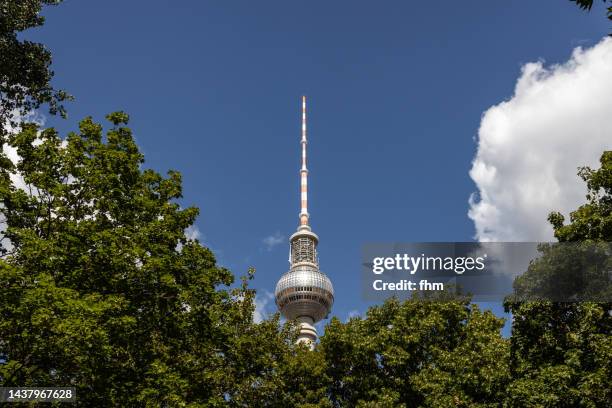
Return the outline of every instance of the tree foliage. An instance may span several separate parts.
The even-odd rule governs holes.
[[[0,261],[0,383],[4,386],[76,386],[79,406],[227,406],[252,406],[248,398],[264,400],[275,391],[276,361],[293,349],[290,328],[281,328],[277,319],[253,325],[253,292],[246,287],[248,276],[238,288],[230,289],[234,277],[227,269],[217,266],[213,254],[195,240],[187,239],[184,230],[192,225],[199,211],[195,208],[181,208],[177,202],[181,195],[181,174],[171,170],[166,178],[151,170],[142,170],[143,157],[135,144],[124,113],[116,112],[106,118],[113,124],[104,137],[102,126],[87,118],[80,122],[79,130],[62,139],[53,128],[41,130],[35,124],[23,124],[20,132],[3,137],[2,142],[15,148],[21,159],[15,164],[3,154],[0,158],[0,211],[6,224],[2,244],[4,255]],[[22,185],[16,186],[14,177],[22,177]]]
[[[507,301],[506,307],[514,316],[511,340],[511,351],[510,366],[513,379],[506,399],[508,406],[578,407],[604,407],[612,400],[612,304],[588,302],[552,302],[548,301],[530,302]],[[604,258],[607,285],[602,289],[610,291],[609,270],[610,249],[609,244],[612,240],[612,151],[602,153],[600,169],[581,168],[579,174],[588,186],[587,202],[570,214],[570,224],[564,224],[564,217],[559,213],[551,213],[549,219],[554,228],[556,237],[562,242],[606,243],[607,254]],[[569,268],[544,268],[552,264],[551,259],[559,259],[559,250],[554,249],[544,255],[543,261],[530,266],[530,278],[545,275],[546,279],[557,284],[568,282],[579,276],[566,276]],[[589,282],[573,286],[567,285],[565,297],[580,296],[593,285]],[[576,254],[563,248],[561,256],[565,257]],[[562,258],[562,265],[571,265],[572,259]]]
[[[490,312],[482,312],[467,300],[447,301],[434,301],[415,299],[402,302],[392,298],[382,305],[370,308],[364,318],[354,318],[345,323],[333,318],[321,340],[320,349],[326,358],[328,375],[331,381],[329,392],[330,397],[335,407],[412,407],[469,406],[478,407],[495,406],[495,402],[500,400],[506,381],[508,343],[499,335],[504,320],[497,318]]]
[[[612,151],[605,151],[600,158],[601,167],[595,170],[588,167],[579,168],[579,176],[585,181],[588,191],[586,196],[587,202],[570,214],[570,224],[564,225],[565,217],[556,211],[549,215],[549,220],[554,228],[556,237],[560,242],[591,241],[612,242]]]
[[[612,271],[612,244],[607,242],[593,242],[586,240],[582,242],[538,243],[539,256],[530,261],[527,271],[515,279],[513,283],[513,293],[506,301],[513,302],[540,300],[548,300],[556,302],[605,302],[612,299],[612,283],[609,271]]]
[[[44,19],[40,14],[43,5],[58,5],[62,0],[0,0],[0,133],[4,131],[5,125],[12,121],[15,115],[24,115],[39,107],[43,104],[48,104],[51,114],[59,113],[63,116],[65,111],[61,102],[71,98],[66,92],[55,90],[50,83],[54,74],[50,67],[51,63],[51,53],[42,44],[20,39],[18,35],[30,28],[38,27],[44,24]]]

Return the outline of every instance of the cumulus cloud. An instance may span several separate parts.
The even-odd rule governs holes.
[[[469,173],[479,191],[470,198],[469,217],[474,221],[477,240],[482,241],[542,241],[553,240],[553,231],[546,219],[550,211],[559,211],[566,215],[585,201],[586,188],[583,181],[576,175],[578,167],[586,165],[596,168],[602,151],[612,149],[612,39],[607,38],[590,48],[576,48],[567,62],[547,67],[542,61],[525,64],[515,86],[514,95],[508,100],[491,107],[483,114],[478,134],[478,149]]]
[[[185,235],[187,239],[192,240],[198,240],[200,239],[202,235],[200,230],[199,229],[196,225],[192,225],[185,229]]]
[[[199,229],[196,225],[191,225],[184,230],[185,236],[188,240],[200,240],[202,236],[202,235]],[[177,245],[176,250],[180,252],[181,251],[182,251],[183,246],[181,242],[180,241]]]
[[[275,247],[285,242],[285,238],[284,235],[280,234],[280,232],[275,232],[275,233],[269,236],[265,237],[262,241],[265,247],[268,251],[270,251]]]
[[[274,294],[266,290],[257,293],[254,301],[255,303],[255,309],[253,315],[253,320],[255,323],[259,323],[267,318],[269,314],[274,313],[273,305],[274,303]]]

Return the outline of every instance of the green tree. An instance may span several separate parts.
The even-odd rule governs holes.
[[[248,398],[264,401],[278,388],[276,362],[293,352],[291,326],[281,327],[276,319],[257,325],[252,322],[254,293],[246,286],[253,272],[232,290],[233,275],[217,265],[211,251],[185,236],[185,229],[192,225],[199,211],[195,208],[181,208],[177,202],[181,195],[181,174],[171,170],[166,178],[153,171],[140,169],[144,160],[132,138],[127,115],[118,111],[106,117],[113,124],[104,137],[102,126],[87,118],[80,123],[79,130],[62,139],[53,128],[40,129],[34,124],[23,124],[19,133],[2,136],[2,143],[15,147],[21,159],[14,164],[3,153],[0,157],[0,211],[4,224],[0,265],[0,384],[4,386],[76,386],[78,406],[208,406],[251,406]],[[10,178],[17,176],[24,180],[20,188]]]
[[[365,318],[354,318],[345,323],[333,318],[321,339],[320,347],[326,358],[327,374],[330,379],[330,399],[335,407],[420,407],[466,406],[475,407],[496,406],[503,397],[504,388],[507,381],[507,362],[508,344],[499,334],[504,320],[497,318],[490,312],[481,312],[475,304],[470,304],[469,300],[437,301],[414,299],[403,302],[393,298],[381,305],[370,308]]]
[[[253,326],[262,329],[261,325],[271,325],[266,329],[260,330],[260,337],[253,336],[251,343],[243,343],[243,348],[238,351],[242,361],[258,362],[256,366],[246,364],[240,368],[236,375],[243,373],[258,373],[244,376],[231,393],[232,405],[248,408],[270,407],[287,408],[328,408],[332,406],[327,394],[329,381],[326,371],[326,362],[322,353],[317,348],[313,351],[302,345],[296,345],[297,333],[291,323],[282,327],[278,325],[278,314],[274,318]]]
[[[570,214],[570,223],[566,225],[564,216],[558,212],[554,212],[549,215],[549,219],[554,229],[556,238],[561,242],[591,241],[612,242],[612,151],[605,151],[600,158],[601,167],[595,170],[588,167],[583,167],[579,169],[578,175],[585,181],[588,191],[586,196],[587,202]]]
[[[513,381],[509,389],[505,405],[513,407],[533,406],[550,407],[606,407],[612,399],[612,304],[588,302],[552,302],[548,301],[520,302],[508,300],[505,307],[514,314],[511,342],[511,353],[510,364]],[[560,242],[608,243],[612,241],[612,152],[608,151],[601,156],[601,168],[596,170],[585,167],[578,172],[588,186],[587,203],[570,214],[570,224],[564,224],[564,217],[558,213],[550,213],[549,220],[555,229],[555,235]],[[551,274],[546,276],[546,281],[563,281],[566,270],[562,268],[554,268]],[[534,269],[527,273],[536,274],[546,272],[537,262]],[[576,285],[575,290],[578,299],[587,285]],[[551,254],[558,256],[558,251],[554,250]],[[609,251],[606,259],[609,267]],[[550,263],[544,258],[544,266]],[[568,291],[564,296],[574,295]]]
[[[25,115],[45,104],[49,105],[49,110],[51,114],[60,113],[63,117],[66,113],[61,103],[70,97],[66,92],[55,90],[50,83],[54,72],[50,69],[51,61],[51,53],[41,44],[19,39],[18,35],[27,29],[44,25],[44,19],[40,14],[43,5],[58,5],[62,0],[0,0],[0,133],[4,132],[5,125],[10,123],[14,124],[14,115]]]
[[[612,282],[610,278],[610,272],[612,268],[612,246],[607,242],[594,242],[587,240],[583,242],[538,243],[538,256],[530,261],[526,272],[516,277],[513,283],[513,294],[506,300],[510,302],[518,302],[540,300],[547,300],[555,302],[605,302],[612,299]]]

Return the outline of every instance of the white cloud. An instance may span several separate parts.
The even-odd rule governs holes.
[[[345,320],[345,322],[348,322],[350,319],[362,316],[358,310],[352,310],[350,311],[349,311]]]
[[[188,240],[199,240],[202,235],[200,230],[199,229],[196,225],[192,225],[185,229],[185,235]]]
[[[202,239],[202,235],[199,229],[196,225],[191,225],[184,230],[185,236],[188,240],[197,240],[201,241]],[[178,252],[182,251],[183,246],[181,242],[180,241],[177,245],[176,249]]]
[[[274,294],[266,290],[257,293],[254,301],[255,303],[255,309],[253,315],[253,320],[255,323],[259,323],[267,318],[269,314],[274,313],[273,304]]]
[[[275,232],[275,233],[269,236],[265,237],[262,241],[268,251],[270,251],[275,247],[285,242],[285,236],[281,234],[279,233],[281,232]]]
[[[562,64],[545,67],[541,61],[524,64],[512,98],[490,108],[483,114],[478,135],[478,150],[469,174],[478,187],[478,193],[470,198],[469,216],[475,224],[478,241],[540,241],[553,240],[553,231],[546,219],[550,211],[560,211],[566,215],[585,201],[586,188],[584,182],[576,175],[578,167],[585,165],[598,168],[598,160],[603,151],[612,149],[612,39],[606,38],[590,49],[576,48],[568,61]]]

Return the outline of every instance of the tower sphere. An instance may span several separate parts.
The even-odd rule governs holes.
[[[275,294],[276,302],[283,316],[290,320],[305,316],[310,317],[314,323],[326,318],[330,311],[334,300],[334,293],[332,284],[329,278],[322,272],[318,269],[318,265],[307,262],[302,262],[293,265],[289,271],[282,275],[276,286]]]

